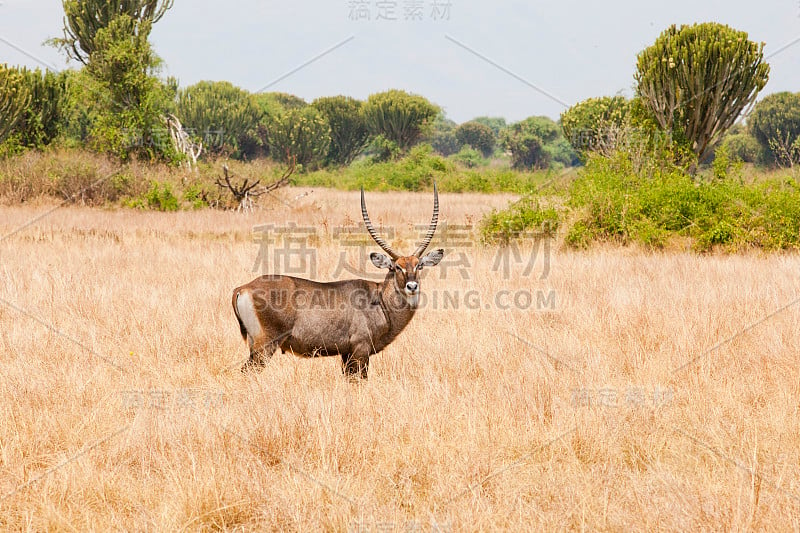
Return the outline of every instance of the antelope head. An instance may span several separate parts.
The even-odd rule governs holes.
[[[420,287],[419,273],[423,268],[437,265],[443,257],[444,249],[436,249],[423,256],[434,235],[438,221],[438,191],[434,181],[434,206],[432,218],[427,232],[423,240],[413,254],[408,256],[402,256],[396,252],[380,237],[370,221],[366,207],[363,186],[361,190],[361,202],[362,216],[369,234],[386,254],[374,252],[370,254],[370,258],[375,267],[388,269],[393,279],[396,292],[404,296],[406,301],[412,308],[416,307],[419,301]]]

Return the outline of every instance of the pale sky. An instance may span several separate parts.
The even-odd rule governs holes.
[[[201,80],[225,80],[253,92],[263,89],[292,93],[310,101],[317,97],[343,94],[364,99],[370,94],[395,87],[423,95],[444,108],[449,118],[461,123],[480,115],[501,116],[512,122],[533,115],[546,115],[556,119],[566,107],[594,95],[632,94],[636,53],[653,43],[659,33],[671,24],[717,21],[747,32],[752,40],[766,42],[765,53],[771,66],[770,80],[761,95],[784,90],[800,92],[800,0],[731,1],[678,0],[650,5],[639,0],[534,2],[455,0],[283,1],[235,0],[223,3],[204,0],[176,0],[175,5],[155,27],[151,39],[165,66],[162,74],[176,76],[183,87]],[[63,15],[60,0],[0,0],[0,62],[61,69],[67,66],[62,54],[42,42],[62,35]]]

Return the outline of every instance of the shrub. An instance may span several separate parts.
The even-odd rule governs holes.
[[[457,127],[455,131],[456,138],[461,145],[468,145],[472,148],[478,151],[485,157],[490,157],[494,151],[495,145],[495,135],[489,126],[472,121],[461,124]]]
[[[456,137],[455,131],[457,127],[456,123],[445,116],[444,113],[440,113],[434,122],[428,140],[432,147],[440,154],[446,157],[458,152],[462,145]]]
[[[450,156],[450,159],[468,168],[474,168],[487,165],[488,163],[482,156],[479,151],[468,146],[464,146],[458,153]]]
[[[506,243],[518,238],[524,234],[534,232],[546,237],[553,237],[559,225],[560,217],[558,211],[553,207],[543,205],[540,199],[533,195],[528,195],[501,211],[494,210],[482,219],[480,227],[482,240],[487,243]]]
[[[772,164],[779,163],[785,149],[791,146],[800,136],[800,93],[781,92],[768,95],[755,105],[748,119],[748,128],[749,132],[759,144],[764,155],[765,162]]]
[[[722,142],[721,146],[725,148],[731,158],[749,163],[754,163],[763,160],[764,156],[762,152],[762,148],[753,136],[747,133],[736,133],[725,137]]]
[[[511,125],[502,134],[503,141],[507,149],[511,151],[512,165],[514,169],[548,168],[551,161],[549,152],[545,150],[545,144],[555,141],[559,135],[559,129],[553,121],[546,117],[531,117]]]

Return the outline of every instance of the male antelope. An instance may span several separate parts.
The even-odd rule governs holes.
[[[438,222],[438,192],[434,182],[434,207],[431,223],[423,241],[412,255],[400,256],[378,235],[369,218],[362,188],[361,193],[362,216],[370,236],[388,255],[372,252],[369,257],[376,267],[389,269],[385,279],[380,283],[359,279],[323,283],[284,275],[264,275],[233,291],[232,303],[242,335],[249,345],[250,355],[242,370],[257,366],[263,367],[277,349],[306,357],[341,355],[343,372],[349,376],[367,377],[370,356],[381,351],[395,339],[411,320],[419,303],[420,285],[419,272],[426,266],[435,266],[441,261],[444,252],[440,248],[422,256],[432,239]]]

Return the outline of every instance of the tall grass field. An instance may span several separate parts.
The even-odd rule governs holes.
[[[701,255],[691,250],[662,252],[608,243],[581,250],[566,247],[562,238],[516,242],[506,246],[480,244],[477,227],[482,216],[516,196],[440,192],[440,225],[433,245],[447,250],[444,263],[422,273],[423,304],[406,330],[383,352],[373,357],[368,381],[345,380],[337,357],[304,359],[277,353],[261,372],[240,372],[248,353],[230,304],[231,290],[264,272],[291,273],[323,280],[382,276],[365,257],[379,248],[362,233],[358,191],[289,188],[249,212],[210,210],[167,212],[63,206],[42,199],[0,209],[0,525],[2,531],[526,531],[579,530],[624,531],[783,531],[800,529],[800,257],[790,252]],[[373,223],[397,250],[410,253],[432,213],[431,192],[369,192],[366,197]],[[287,231],[299,239],[291,247],[280,240]]]

